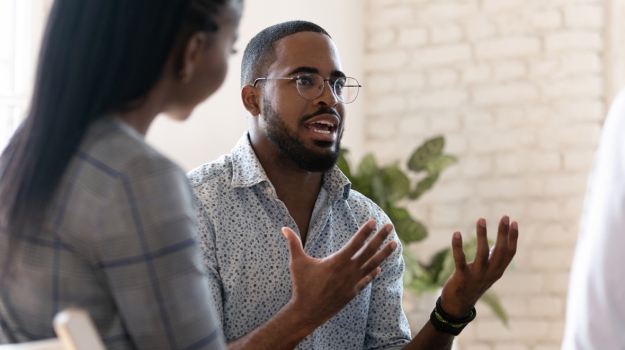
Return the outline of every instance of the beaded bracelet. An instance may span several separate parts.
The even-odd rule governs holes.
[[[466,317],[459,319],[452,316],[444,312],[441,306],[441,300],[440,296],[437,300],[436,305],[430,316],[430,320],[432,324],[437,331],[447,333],[456,336],[465,328],[467,324],[474,320],[476,316],[476,310],[474,306],[470,314]]]

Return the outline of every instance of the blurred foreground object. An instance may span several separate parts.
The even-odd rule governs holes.
[[[625,264],[625,255],[622,250],[625,245],[625,140],[623,136],[625,129],[625,90],[622,90],[614,100],[604,124],[601,140],[589,178],[580,227],[580,231],[570,276],[565,333],[562,350],[625,349],[625,275],[622,268]]]
[[[26,343],[5,345],[0,345],[0,350],[105,350],[104,345],[89,315],[85,310],[79,309],[68,309],[58,313],[55,317],[53,321],[54,328],[58,338],[35,341]]]

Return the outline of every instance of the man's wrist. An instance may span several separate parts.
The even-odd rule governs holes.
[[[228,349],[277,349],[281,350],[292,349],[317,328],[305,314],[302,309],[290,301],[284,306],[271,318],[263,324],[244,336],[228,344]]]
[[[285,305],[282,311],[284,312],[284,318],[288,325],[287,327],[292,329],[292,331],[303,339],[310,334],[317,328],[325,322],[313,319],[308,312],[304,312],[305,308],[298,306],[297,303],[292,300]]]
[[[441,294],[440,301],[440,308],[444,309],[447,314],[453,317],[461,319],[467,317],[472,311],[475,305],[462,305],[456,302],[453,302],[445,298]]]
[[[465,328],[467,324],[474,320],[476,316],[476,310],[474,306],[470,313],[466,316],[462,318],[457,318],[445,312],[441,305],[441,298],[439,297],[436,303],[436,306],[432,312],[430,316],[430,321],[437,331],[449,334],[456,336]]]

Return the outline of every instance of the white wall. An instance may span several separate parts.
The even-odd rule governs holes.
[[[346,74],[364,81],[362,62],[364,47],[363,2],[359,0],[318,0],[314,1],[300,0],[275,0],[269,1],[247,0],[245,4],[244,13],[240,28],[240,38],[236,46],[238,53],[231,58],[229,71],[225,82],[221,89],[207,101],[198,107],[189,120],[183,123],[175,122],[160,116],[150,129],[147,138],[148,142],[182,166],[184,170],[189,170],[229,152],[243,133],[247,129],[246,114],[239,97],[240,66],[243,50],[251,38],[261,30],[271,25],[290,20],[308,20],[321,26],[329,32],[338,47]],[[348,119],[343,145],[350,150],[355,159],[360,158],[364,143],[363,120],[363,95],[357,101],[348,106]]]
[[[605,79],[609,76],[613,92],[622,83],[625,70],[615,71],[613,64],[622,61],[625,55],[617,50],[624,44],[621,26],[625,7],[613,8],[619,0],[370,0],[365,12],[367,27],[365,78],[368,95],[366,110],[366,146],[384,163],[406,160],[412,150],[426,138],[436,135],[445,135],[447,143],[446,151],[458,157],[458,163],[445,171],[432,190],[408,206],[412,214],[423,222],[430,232],[428,240],[409,246],[418,258],[426,259],[440,248],[449,246],[451,233],[459,229],[466,236],[474,235],[475,220],[481,216],[488,220],[491,240],[497,221],[504,213],[520,223],[519,244],[513,267],[493,286],[510,318],[509,328],[504,327],[484,305],[478,304],[478,318],[457,337],[461,350],[558,350],[562,339],[569,270],[577,236],[588,172],[592,163],[610,93]],[[408,296],[404,305],[410,321],[417,315]],[[612,56],[605,51],[608,38],[614,41]],[[608,15],[614,23],[613,30],[606,22]]]
[[[606,19],[605,57],[605,61],[608,69],[605,70],[606,88],[605,101],[608,106],[617,94],[625,85],[625,0],[605,0],[607,4],[605,13]]]
[[[51,0],[24,0],[14,1],[0,0],[0,150],[2,150],[24,117],[31,97],[39,48],[44,26]]]

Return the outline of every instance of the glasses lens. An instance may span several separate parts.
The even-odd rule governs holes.
[[[359,91],[360,86],[357,80],[353,78],[340,78],[335,81],[334,88],[336,95],[340,101],[347,104],[353,102],[357,98]]]
[[[308,99],[314,99],[318,97],[321,93],[324,86],[324,82],[322,77],[316,74],[312,73],[298,76],[296,80],[297,84],[297,89],[299,93],[303,98]]]

